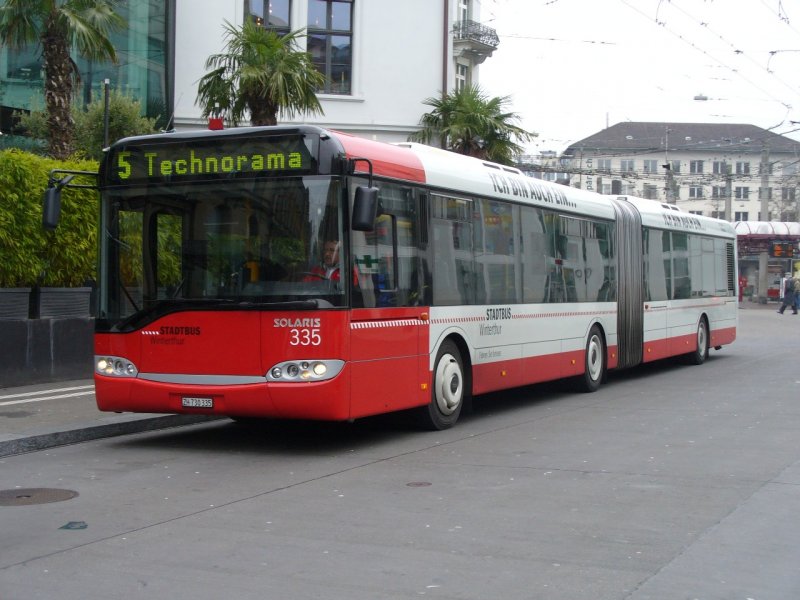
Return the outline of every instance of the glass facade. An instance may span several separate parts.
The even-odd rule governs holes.
[[[109,78],[111,88],[130,95],[141,103],[144,115],[158,118],[161,125],[166,124],[172,111],[172,62],[170,58],[169,41],[171,37],[175,0],[123,0],[118,3],[119,14],[124,17],[127,27],[110,35],[118,56],[117,64],[89,61],[73,53],[80,73],[80,84],[76,91],[76,100],[83,104],[102,98],[104,80]],[[35,44],[20,50],[0,46],[0,131],[11,131],[13,111],[44,110],[43,85],[43,71],[40,48]]]

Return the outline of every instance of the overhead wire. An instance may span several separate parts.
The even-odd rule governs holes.
[[[794,93],[798,90],[780,78],[773,72],[769,70],[769,58],[766,66],[760,65],[749,53],[742,51],[738,45],[730,41],[722,35],[718,33],[707,23],[699,20],[675,3],[669,3],[672,7],[717,37],[721,41],[729,46],[736,53],[754,64],[757,68],[762,69],[768,74],[772,76],[777,81]],[[775,51],[770,51],[770,59],[773,54]]]
[[[671,35],[729,71],[766,96],[779,103],[790,111],[792,106],[787,103],[749,78],[738,69],[712,54],[687,37],[669,27],[666,22],[657,17],[663,1],[659,3],[655,18],[650,16],[638,7],[634,6],[627,0],[620,0],[620,2],[649,21],[653,21]],[[744,55],[748,60],[752,60],[749,55],[741,50],[718,34],[714,33],[734,49],[736,55]],[[702,27],[708,27],[670,1],[669,5],[675,7]],[[794,94],[796,90],[783,81],[775,77],[777,81],[791,89]],[[780,126],[782,122],[772,127]]]

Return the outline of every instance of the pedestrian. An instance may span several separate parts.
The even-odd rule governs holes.
[[[783,314],[787,306],[791,306],[794,315],[799,314],[795,300],[795,281],[792,277],[791,273],[787,273],[783,283],[783,301],[781,307],[777,312]]]
[[[795,302],[794,306],[796,310],[800,308],[800,277],[795,276],[794,281],[794,294]]]

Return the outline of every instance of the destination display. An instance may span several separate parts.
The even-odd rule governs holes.
[[[150,144],[133,142],[112,148],[106,162],[107,180],[111,185],[172,182],[187,180],[204,180],[237,177],[254,177],[295,174],[301,175],[316,172],[316,160],[311,148],[317,141],[302,135],[266,136],[250,138],[210,137],[199,139],[178,139],[170,143]]]

